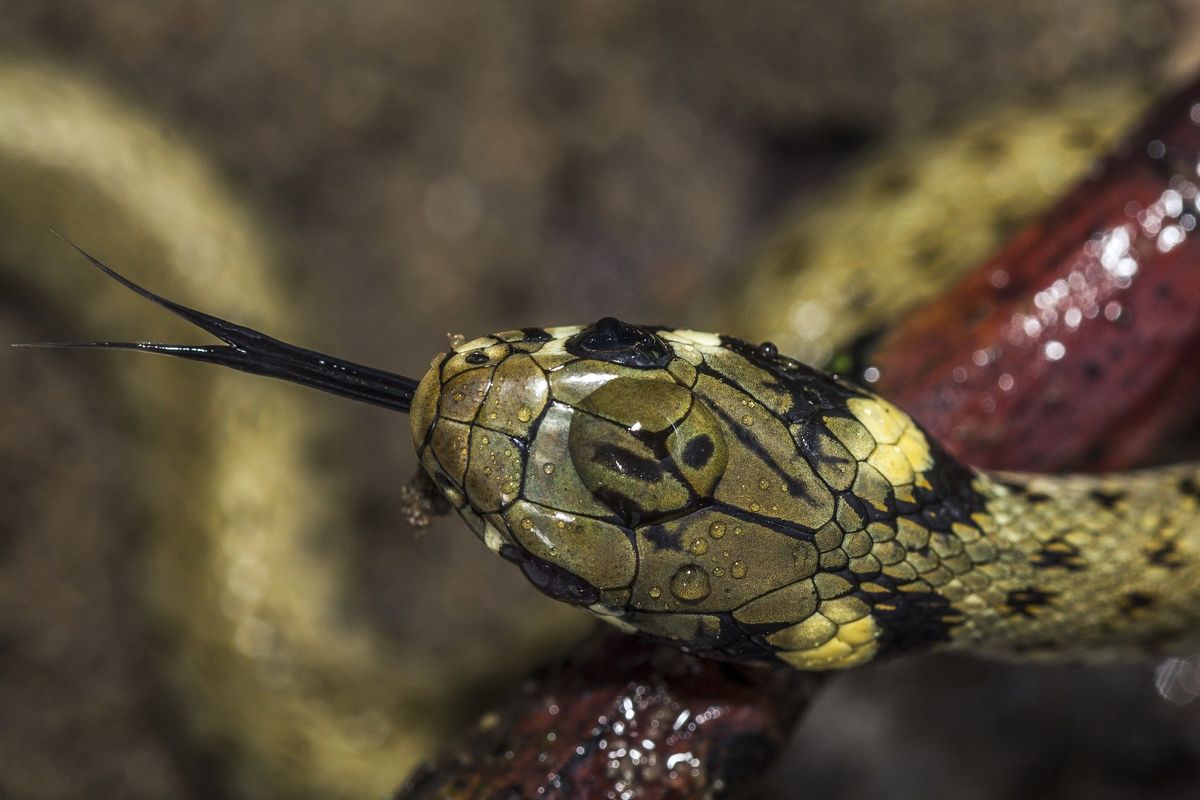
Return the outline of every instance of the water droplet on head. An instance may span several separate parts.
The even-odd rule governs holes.
[[[707,541],[702,538],[695,538],[692,542],[689,548],[690,552],[696,555],[703,555],[708,551],[709,547]]]
[[[676,598],[686,602],[697,602],[704,599],[710,594],[711,588],[708,574],[703,568],[695,564],[688,564],[681,567],[672,578],[670,586],[671,592]]]
[[[742,417],[741,421],[743,425],[748,427],[753,425],[754,421],[753,416],[747,414]]]
[[[521,406],[516,413],[518,420],[523,423],[529,422],[532,418],[532,412],[527,406]]]
[[[740,560],[736,560],[731,567],[731,576],[735,579],[742,579],[746,577],[747,571],[745,563]]]
[[[549,475],[553,473],[555,469],[555,465],[552,463],[547,463],[543,466],[543,470],[545,474]]]
[[[653,599],[657,599],[660,598],[662,593],[660,588],[656,586],[652,586],[648,591],[649,596]]]
[[[526,517],[521,522],[521,527],[526,530],[531,530],[534,526],[534,521],[530,518]]]
[[[710,525],[709,532],[714,539],[719,539],[724,536],[727,528],[726,523],[722,521],[715,521]]]

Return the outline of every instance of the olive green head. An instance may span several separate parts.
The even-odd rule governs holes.
[[[869,528],[873,518],[895,513],[896,493],[911,500],[930,457],[924,438],[905,416],[882,400],[760,347],[713,334],[635,326],[607,318],[591,326],[511,331],[471,341],[436,359],[416,390],[411,411],[413,440],[424,467],[471,528],[492,550],[515,562],[538,588],[554,598],[587,607],[616,624],[676,641],[692,649],[744,659],[781,659],[816,668],[856,664],[873,654],[877,632],[860,579],[881,569]]]
[[[975,590],[965,582],[973,561],[993,558],[979,528],[989,526],[971,473],[938,451],[907,416],[878,397],[779,355],[774,348],[707,333],[629,325],[609,317],[585,328],[522,329],[477,339],[438,357],[421,381],[296,346],[157,295],[83,252],[96,268],[145,298],[223,340],[221,345],[99,341],[50,345],[132,349],[206,362],[289,381],[410,414],[412,437],[422,464],[446,498],[491,549],[519,565],[531,582],[553,598],[586,607],[622,628],[669,639],[686,648],[741,660],[781,660],[799,668],[822,669],[859,665],[883,650],[908,649],[943,641],[960,618],[946,598]]]

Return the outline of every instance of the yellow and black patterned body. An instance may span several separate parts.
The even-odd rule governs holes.
[[[778,660],[805,670],[858,666],[881,654],[936,646],[1002,655],[1094,656],[1141,653],[1187,643],[1200,610],[1200,527],[1196,470],[1163,471],[1110,480],[986,476],[955,463],[904,414],[881,398],[779,355],[774,349],[707,333],[632,326],[609,318],[592,326],[512,331],[468,342],[435,360],[412,400],[412,435],[423,465],[475,533],[493,550],[519,565],[536,586],[552,597],[586,607],[615,624],[672,640],[694,651],[747,660]]]

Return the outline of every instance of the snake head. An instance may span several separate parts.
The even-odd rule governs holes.
[[[933,590],[962,566],[964,541],[978,540],[977,513],[981,509],[968,472],[939,451],[907,416],[880,398],[779,355],[772,345],[757,346],[715,334],[630,325],[608,317],[588,327],[527,328],[480,338],[437,357],[421,382],[300,347],[161,297],[83,253],[95,267],[142,296],[222,340],[220,345],[97,341],[55,346],[134,349],[211,363],[273,377],[411,414],[411,436],[424,467],[439,490],[489,548],[516,564],[537,588],[556,599],[585,607],[622,628],[671,640],[687,649],[739,660],[781,661],[804,669],[828,669],[862,664],[884,649],[908,649],[945,640],[956,621],[944,595]]]
[[[619,626],[673,640],[690,649],[742,660],[784,660],[801,667],[824,668],[860,664],[874,654],[878,637],[865,576],[881,572],[868,525],[885,519],[893,537],[898,502],[916,506],[931,452],[918,428],[886,402],[762,347],[709,333],[630,325],[608,317],[590,326],[508,331],[468,342],[437,358],[416,389],[411,412],[413,440],[424,468],[475,533],[494,551],[518,565],[533,584],[553,598],[585,607]]]

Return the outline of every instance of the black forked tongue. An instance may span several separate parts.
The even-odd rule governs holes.
[[[20,346],[127,349],[159,353],[192,360],[213,363],[250,373],[282,379],[338,395],[404,412],[409,411],[417,383],[413,379],[335,358],[313,351],[291,345],[254,330],[184,306],[156,294],[132,282],[70,241],[65,240],[94,266],[129,289],[222,340],[227,345],[187,345],[141,342],[115,342],[105,341],[33,344]]]

